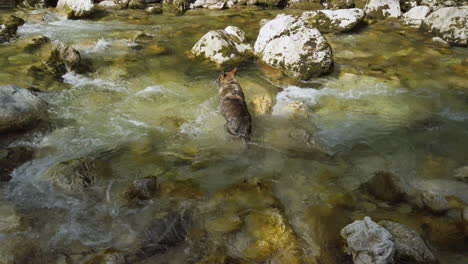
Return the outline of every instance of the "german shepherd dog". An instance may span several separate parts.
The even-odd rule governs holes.
[[[220,102],[220,110],[226,121],[225,128],[228,133],[234,136],[242,138],[246,144],[250,141],[251,131],[251,116],[248,110],[244,94],[240,85],[235,76],[238,68],[236,68],[229,72],[222,72],[218,75],[217,82],[219,88]]]

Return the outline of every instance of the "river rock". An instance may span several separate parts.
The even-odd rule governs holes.
[[[33,124],[34,123],[45,118],[47,113],[47,103],[28,90],[24,88],[14,85],[0,85],[0,133],[9,130],[21,129]]]
[[[0,24],[0,43],[3,43],[8,41],[12,38],[16,36],[16,34],[18,27],[24,24],[26,22],[24,20],[20,18],[13,15],[10,15],[3,24]]]
[[[37,264],[48,263],[43,258],[41,250],[38,245],[37,241],[28,238],[24,236],[18,235],[14,235],[16,236],[0,237],[0,264]]]
[[[246,42],[245,33],[237,27],[229,26],[222,30],[211,31],[206,34],[193,46],[191,51],[194,56],[209,60],[219,65],[228,64],[236,64],[248,58],[252,55],[252,46]]]
[[[424,241],[417,232],[409,228],[404,225],[394,222],[385,220],[386,221],[380,221],[378,224],[388,230],[392,235],[395,243],[396,253],[395,257],[398,262],[407,263],[407,262],[414,263],[435,263],[436,259],[433,253],[429,249]]]
[[[459,168],[455,170],[454,175],[455,178],[462,181],[468,181],[468,166],[464,166],[464,167]]]
[[[446,7],[462,6],[466,6],[467,4],[468,3],[464,0],[455,0],[451,1],[443,0],[421,0],[420,3],[420,5],[424,5],[430,7],[432,11],[438,10],[438,9]]]
[[[451,44],[461,46],[468,46],[468,6],[464,6],[462,7],[448,7],[439,9],[432,13],[424,19],[421,25],[422,29],[431,33],[438,36],[447,41]]]
[[[15,168],[32,159],[33,157],[33,150],[28,147],[10,147],[12,148],[0,149],[0,182],[5,181],[9,181],[11,178],[10,174]]]
[[[78,70],[80,65],[81,60],[81,56],[79,52],[72,47],[62,43],[54,45],[48,58],[42,67],[42,69],[56,76],[56,77],[60,77],[68,72],[73,72]]]
[[[388,17],[392,17],[397,18],[401,16],[400,4],[398,0],[369,0],[365,6],[364,10],[366,14],[366,21],[372,22],[377,20],[381,20]]]
[[[395,245],[394,240],[390,232],[376,223],[369,217],[366,217],[362,220],[358,220],[346,226],[341,230],[340,235],[346,242],[348,253],[352,254],[354,264],[380,264],[393,263],[393,260],[395,252]]]
[[[184,212],[180,213],[176,212],[171,212],[161,218],[153,220],[154,222],[148,225],[139,236],[140,240],[133,250],[126,254],[125,255],[126,263],[135,263],[155,255],[165,253],[172,247],[174,247],[185,241],[191,222],[190,216],[188,212]]]
[[[57,4],[57,9],[61,12],[65,14],[67,18],[74,19],[86,17],[90,15],[94,10],[94,5],[93,0],[59,0]]]
[[[333,66],[333,56],[331,47],[326,40],[317,29],[306,27],[304,21],[294,16],[280,14],[274,19],[265,24],[260,30],[254,49],[255,55],[264,63],[274,68],[282,70],[287,74],[295,78],[305,80],[332,72]]]
[[[21,230],[23,226],[22,221],[23,223],[22,217],[16,210],[14,206],[6,202],[0,202],[0,233],[5,233],[19,231]]]
[[[403,18],[405,22],[405,23],[419,26],[426,17],[430,12],[430,8],[426,6],[418,6],[414,7],[404,14],[403,13]]]
[[[105,176],[106,172],[106,167],[104,163],[99,161],[95,161],[87,158],[79,158],[59,162],[53,165],[42,173],[42,178],[49,180],[57,186],[66,191],[75,192],[81,192],[94,185],[97,181]]]
[[[370,181],[365,184],[368,191],[370,193],[379,199],[390,202],[398,202],[404,199],[408,191],[408,187],[402,178],[392,173],[386,172],[381,171],[376,173],[370,180]]]
[[[84,264],[126,264],[128,263],[125,259],[125,255],[121,252],[117,250],[110,248],[101,251],[95,254],[91,255],[87,257],[81,262],[79,263]]]
[[[123,2],[125,3],[115,1],[113,0],[106,0],[98,3],[97,7],[104,9],[123,9],[128,7],[128,1]]]
[[[305,20],[306,25],[312,28],[317,28],[321,33],[340,32],[349,31],[359,24],[363,19],[365,15],[363,9],[353,8],[351,9],[327,10],[310,11],[302,13],[301,19]]]
[[[168,13],[177,15],[182,14],[187,10],[189,9],[190,5],[190,0],[163,0],[163,6],[162,4],[163,11],[164,13]]]
[[[458,203],[463,203],[468,204],[468,184],[463,182],[451,180],[439,179],[432,179],[428,180],[419,180],[414,182],[412,188],[414,189],[412,192],[413,200],[417,206],[426,207],[436,213],[442,213],[452,208],[456,208]]]
[[[226,7],[227,7],[228,0],[197,0],[192,4],[190,4],[190,8],[205,8],[215,10],[220,10]]]
[[[126,199],[131,200],[146,200],[150,199],[155,196],[157,189],[157,181],[156,177],[147,177],[143,178],[134,180],[132,184],[129,186],[124,195]]]

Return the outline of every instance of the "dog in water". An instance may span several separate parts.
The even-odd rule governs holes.
[[[238,68],[236,68],[229,72],[221,72],[216,80],[219,87],[220,103],[220,110],[226,121],[225,128],[228,133],[234,136],[243,138],[246,143],[250,141],[251,131],[251,116],[248,110],[244,94],[240,85],[235,76]]]

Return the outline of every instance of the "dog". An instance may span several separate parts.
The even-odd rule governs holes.
[[[243,139],[245,143],[249,143],[252,130],[251,124],[252,122],[250,113],[249,113],[244,94],[240,85],[235,76],[237,72],[237,68],[236,68],[229,72],[222,72],[218,75],[217,82],[219,88],[220,104],[220,110],[226,121],[225,128],[229,134]]]

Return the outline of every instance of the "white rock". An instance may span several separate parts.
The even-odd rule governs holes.
[[[409,11],[404,14],[403,13],[403,18],[405,21],[405,23],[419,26],[421,24],[422,20],[426,18],[426,17],[430,12],[430,8],[426,6],[418,6],[411,8]]]
[[[68,18],[80,18],[85,17],[89,15],[93,12],[94,8],[94,4],[92,0],[59,0],[57,4],[57,8],[66,14]]]
[[[468,6],[464,6],[462,7],[448,7],[439,9],[432,13],[423,20],[421,27],[425,30],[434,34],[438,36],[452,44],[462,46],[468,46]]]
[[[274,19],[265,24],[261,29],[254,47],[255,55],[264,63],[274,68],[280,69],[284,71],[289,75],[295,78],[307,80],[313,77],[322,75],[331,71],[333,66],[333,57],[331,48],[326,40],[317,29],[313,29],[306,27],[303,20],[293,16],[281,14]]]
[[[389,17],[393,17],[397,18],[401,16],[401,13],[399,0],[369,0],[365,6],[364,9],[366,16],[372,19],[380,19]]]
[[[211,31],[204,35],[192,48],[191,53],[197,57],[202,57],[212,61],[218,64],[233,63],[239,62],[251,56],[253,54],[251,45],[245,42],[245,33],[237,27],[229,26],[224,30]]]
[[[194,9],[195,8],[207,8],[209,9],[220,10],[227,6],[228,3],[227,0],[197,0],[192,4],[191,3],[190,8]]]
[[[326,10],[309,11],[302,13],[301,19],[304,19],[306,24],[311,27],[316,27],[319,31],[323,33],[334,32],[339,32],[348,31],[352,29],[362,21],[365,15],[364,10],[357,8],[352,8],[350,9]]]
[[[237,39],[241,42],[242,42],[246,41],[245,32],[243,32],[240,28],[233,26],[229,26],[224,29],[224,30],[226,33],[232,36],[237,37]]]
[[[106,9],[120,9],[121,7],[120,5],[112,0],[104,0],[106,1],[99,2],[98,7],[100,7]]]
[[[433,43],[439,46],[447,48],[450,47],[450,44],[441,38],[439,37],[433,37],[431,40]]]
[[[395,244],[392,236],[390,232],[381,226],[372,221],[370,217],[365,217],[364,220],[354,222],[346,226],[341,230],[340,234],[346,241],[348,249],[352,255],[354,264],[382,264],[393,263],[393,259],[395,252]]]

